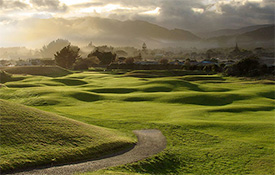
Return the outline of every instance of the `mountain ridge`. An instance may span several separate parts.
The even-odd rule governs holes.
[[[223,29],[207,32],[205,32],[197,33],[197,35],[203,38],[210,38],[222,36],[228,36],[233,35],[244,34],[244,33],[253,31],[261,28],[271,26],[275,24],[263,24],[261,25],[256,25],[248,26],[240,28],[232,29]]]

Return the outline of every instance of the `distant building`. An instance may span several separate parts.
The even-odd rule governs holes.
[[[142,51],[147,51],[147,46],[144,42],[142,46]]]
[[[29,61],[25,60],[19,60],[16,62],[16,66],[30,66],[31,64]]]
[[[218,63],[211,61],[202,61],[197,64],[199,66],[214,65],[218,65]]]
[[[29,63],[32,65],[42,65],[41,59],[29,59]]]
[[[240,53],[241,52],[239,48],[237,42],[235,48],[233,51],[233,52]]]
[[[159,63],[155,61],[138,61],[140,62],[136,62],[135,64],[144,65],[158,65]]]

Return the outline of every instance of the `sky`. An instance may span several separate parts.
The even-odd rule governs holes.
[[[37,19],[62,18],[75,18],[87,16],[109,18],[121,20],[144,20],[171,29],[178,28],[188,30],[195,32],[210,31],[229,28],[238,28],[253,25],[274,23],[275,9],[275,4],[274,0],[0,0],[0,34],[4,35],[4,30],[12,30],[8,29],[19,21]]]
[[[62,18],[71,18],[87,16],[93,16],[118,19],[121,20],[135,20],[137,19],[149,21],[169,28],[180,28],[192,30],[198,30],[203,27],[205,29],[212,30],[226,28],[235,28],[257,24],[261,24],[274,23],[275,4],[274,0],[0,0],[0,24],[3,25],[27,18],[51,18],[55,17]]]

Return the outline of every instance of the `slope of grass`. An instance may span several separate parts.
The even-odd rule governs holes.
[[[121,74],[109,72],[89,72],[75,73],[61,78],[79,80],[87,83],[72,86],[56,81],[50,77],[31,76],[15,83],[39,84],[39,87],[20,88],[9,86],[10,82],[4,84],[9,87],[0,89],[0,98],[15,102],[37,107],[42,110],[49,111],[86,123],[119,130],[132,136],[132,130],[152,128],[160,129],[168,139],[167,150],[151,158],[128,165],[99,171],[91,174],[274,174],[275,154],[275,145],[274,88],[274,83],[265,83],[260,80],[251,80],[228,77],[223,77],[219,75],[200,75],[170,76],[172,72],[158,71],[134,71],[129,73]],[[156,74],[155,78],[148,78],[151,74]],[[47,104],[40,103],[44,99]],[[138,77],[134,74],[144,74]],[[31,100],[35,103],[27,103]]]
[[[0,99],[1,114],[1,158],[0,165],[1,171],[5,171],[15,169],[47,164],[55,164],[69,162],[91,158],[96,158],[105,154],[120,150],[131,145],[132,140],[122,135],[116,131],[89,125],[46,112],[1,100]]]
[[[2,67],[1,70],[3,70],[9,73],[14,74],[21,74],[38,75],[54,77],[64,76],[70,74],[71,74],[71,72],[67,70],[60,67],[54,66],[42,66],[44,67],[38,66],[24,66],[20,67],[16,66],[18,67]]]
[[[13,75],[6,72],[7,71],[0,70],[0,83],[4,83],[12,81],[17,81],[25,79],[24,78],[19,76],[13,76]]]

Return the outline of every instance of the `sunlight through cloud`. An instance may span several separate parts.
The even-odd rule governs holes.
[[[148,11],[140,13],[140,14],[149,15],[159,15],[160,13],[160,9],[162,8],[158,7],[153,10]]]
[[[58,0],[61,2],[67,5],[73,5],[78,4],[91,2],[91,0]]]

